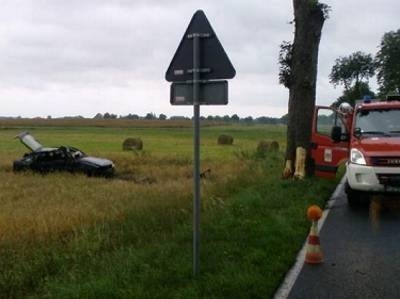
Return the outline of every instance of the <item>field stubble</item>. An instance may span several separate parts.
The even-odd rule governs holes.
[[[80,174],[58,173],[43,175],[30,172],[22,173],[13,173],[9,165],[11,158],[10,154],[3,157],[0,163],[2,170],[0,174],[1,187],[0,202],[0,241],[6,240],[35,239],[42,240],[52,235],[65,234],[78,230],[82,227],[101,221],[116,219],[123,221],[125,214],[131,211],[146,210],[153,206],[160,208],[164,206],[174,206],[186,209],[190,207],[192,188],[192,169],[191,160],[184,157],[167,159],[154,157],[149,154],[145,155],[123,154],[110,154],[109,156],[117,166],[118,170],[114,179],[90,178]],[[239,174],[245,167],[244,162],[234,163],[219,163],[215,161],[205,161],[201,169],[208,169],[202,181],[204,203],[206,207],[211,187]]]

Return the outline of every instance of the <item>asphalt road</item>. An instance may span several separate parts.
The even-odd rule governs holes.
[[[287,298],[386,298],[400,298],[400,199],[392,199],[375,197],[368,206],[358,209],[351,209],[347,204],[345,192],[341,189],[338,197],[329,209],[331,209],[320,233],[320,239],[325,263],[318,265],[304,265]]]

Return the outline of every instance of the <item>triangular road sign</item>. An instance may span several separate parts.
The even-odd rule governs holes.
[[[167,81],[172,82],[187,81],[193,79],[193,39],[190,37],[194,34],[200,34],[200,80],[230,79],[234,77],[236,72],[223,48],[210,24],[203,11],[198,10],[193,16],[175,54],[169,66],[165,77]]]

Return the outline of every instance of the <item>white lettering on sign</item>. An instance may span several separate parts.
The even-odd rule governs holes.
[[[184,70],[174,70],[174,75],[183,75],[184,74]]]
[[[325,149],[324,152],[324,162],[332,162],[332,150],[330,149]]]

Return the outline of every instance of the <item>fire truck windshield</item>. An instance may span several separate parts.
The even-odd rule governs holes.
[[[355,126],[354,127],[355,131],[359,132],[365,137],[370,137],[375,135],[394,136],[400,136],[400,109],[376,109],[372,110],[368,109],[360,109],[356,114]]]

